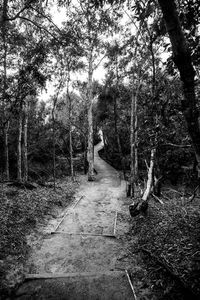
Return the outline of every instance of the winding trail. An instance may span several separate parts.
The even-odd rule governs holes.
[[[76,200],[54,227],[51,233],[47,234],[40,245],[33,249],[32,254],[28,263],[26,281],[20,288],[17,293],[17,299],[47,299],[106,300],[117,300],[134,299],[134,295],[127,271],[129,262],[123,262],[124,246],[120,238],[129,229],[128,216],[128,205],[125,200],[125,182],[121,180],[117,171],[99,157],[98,152],[103,146],[102,142],[95,146],[94,155],[95,168],[97,172],[96,181],[90,182],[85,178],[76,194]]]

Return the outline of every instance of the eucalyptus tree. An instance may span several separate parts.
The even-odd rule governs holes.
[[[18,179],[22,181],[22,173],[21,169],[22,163],[22,157],[24,157],[23,161],[24,171],[24,180],[27,180],[27,129],[28,124],[27,113],[27,100],[29,96],[36,96],[44,85],[46,78],[46,74],[51,72],[44,70],[44,61],[47,56],[53,41],[60,42],[60,38],[62,33],[58,27],[53,22],[48,9],[48,1],[37,1],[33,0],[25,1],[13,1],[4,0],[2,4],[2,9],[3,13],[0,21],[2,37],[2,46],[4,50],[3,61],[3,76],[4,80],[2,98],[1,104],[3,108],[2,112],[4,116],[2,125],[4,129],[4,136],[6,169],[7,179],[9,175],[8,160],[8,131],[10,119],[12,115],[17,113],[19,118],[18,145]],[[22,139],[22,130],[25,136]],[[23,156],[22,153],[21,144],[23,147]],[[46,72],[45,77],[43,72]]]
[[[26,44],[26,51],[23,51],[23,56],[20,61],[19,66],[19,70],[17,74],[16,73],[17,79],[15,90],[15,98],[17,102],[17,109],[16,113],[18,114],[19,118],[18,144],[18,180],[22,181],[21,168],[22,164],[21,160],[23,156],[25,159],[23,164],[25,168],[24,176],[24,180],[27,180],[27,139],[28,107],[28,103],[31,97],[36,96],[40,89],[43,88],[46,80],[46,77],[41,67],[44,62],[46,58],[46,51],[43,44],[39,43],[33,48],[31,47],[33,40],[31,39]],[[24,128],[24,136],[23,140],[24,146],[24,155],[22,155],[21,145],[22,143],[22,125]]]
[[[93,92],[93,77],[94,71],[98,66],[101,62],[105,53],[103,45],[105,40],[105,36],[109,33],[110,26],[113,24],[112,17],[112,11],[111,7],[101,7],[97,8],[91,1],[77,1],[71,8],[71,19],[77,27],[79,34],[78,41],[82,49],[83,62],[85,63],[85,67],[87,71],[87,88],[86,86],[87,101],[88,113],[87,111],[88,119],[88,160],[89,164],[88,175],[88,180],[93,182],[94,178],[94,168],[93,145],[93,121],[92,110],[94,97]]]
[[[1,127],[3,131],[4,138],[5,166],[6,178],[9,179],[9,146],[8,148],[9,140],[8,132],[10,125],[10,120],[13,112],[20,108],[20,104],[19,89],[17,92],[16,89],[18,80],[16,75],[21,68],[20,66],[24,50],[28,46],[24,34],[25,31],[29,36],[27,25],[23,22],[27,22],[28,18],[29,18],[33,26],[34,20],[33,16],[30,16],[30,10],[37,6],[41,8],[41,3],[36,4],[36,1],[31,0],[27,1],[13,1],[3,0],[1,5],[2,13],[0,18],[1,36],[0,43],[3,55],[3,60],[1,60],[2,89],[1,92],[1,112],[2,116],[1,123]],[[19,124],[22,124],[21,120],[22,112],[19,119]],[[21,158],[17,160],[21,166]],[[18,147],[18,152],[21,152],[21,147]],[[21,176],[19,173],[18,176],[21,181]],[[19,132],[19,140],[21,140],[20,134]],[[20,87],[21,90],[24,89]]]

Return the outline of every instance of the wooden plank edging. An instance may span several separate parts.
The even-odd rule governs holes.
[[[109,271],[91,272],[82,272],[64,273],[50,273],[32,274],[26,274],[25,276],[25,280],[43,279],[66,278],[73,277],[90,276],[108,275],[117,274],[124,274],[124,269],[123,271],[119,271],[115,270],[113,271]]]
[[[84,233],[73,233],[62,231],[54,231],[50,233],[53,234],[60,234],[73,235],[92,236],[108,237],[112,238],[116,238],[116,236],[112,234],[103,234],[87,233],[82,232]]]
[[[129,284],[133,293],[134,299],[135,300],[137,300],[137,297],[132,283],[128,272],[125,268],[125,272],[127,276]]]

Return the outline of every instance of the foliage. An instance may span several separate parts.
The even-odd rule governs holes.
[[[154,295],[154,299],[188,299],[197,297],[200,293],[199,286],[199,278],[198,274],[200,265],[198,261],[199,251],[199,240],[198,235],[199,225],[198,221],[199,217],[199,203],[197,199],[190,203],[183,199],[182,196],[175,192],[170,187],[163,190],[164,202],[163,206],[157,203],[153,200],[150,201],[150,207],[149,214],[145,221],[140,218],[134,220],[132,229],[129,234],[133,233],[135,238],[131,250],[133,253],[137,253],[141,255],[143,268],[142,284],[138,287],[139,289],[138,294],[146,293],[146,297],[151,300],[151,295]],[[137,278],[137,274],[133,275]]]

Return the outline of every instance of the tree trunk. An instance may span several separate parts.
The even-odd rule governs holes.
[[[21,146],[22,138],[22,109],[20,109],[19,115],[18,132],[18,143],[17,160],[17,177],[18,181],[22,182],[22,150]]]
[[[183,33],[177,11],[176,5],[174,0],[158,0],[162,11],[165,22],[166,28],[171,42],[173,54],[173,59],[179,71],[181,79],[183,83],[184,100],[182,102],[182,109],[185,119],[187,123],[188,131],[192,141],[198,165],[197,167],[198,171],[198,176],[200,179],[200,136],[199,115],[199,111],[197,107],[197,100],[195,94],[195,84],[194,79],[195,75],[195,71],[192,64],[190,52]]]
[[[150,165],[148,169],[148,178],[146,188],[143,194],[142,198],[139,198],[133,201],[133,202],[129,207],[130,214],[133,218],[141,213],[142,213],[146,215],[148,207],[148,201],[147,201],[151,192],[153,181],[153,176],[154,162],[156,150],[155,148],[151,150]]]
[[[87,152],[87,137],[85,137],[84,140],[84,174],[86,175],[88,171],[88,167]]]
[[[136,186],[136,182],[138,178],[138,115],[137,117],[138,111],[138,99],[140,87],[140,83],[139,81],[136,92],[134,96],[134,92],[132,92],[131,107],[131,128],[130,133],[131,155],[131,173],[130,177],[131,191],[131,197],[134,197],[134,193]]]
[[[5,162],[5,168],[6,180],[8,180],[8,182],[10,178],[9,169],[9,149],[8,145],[9,129],[9,123],[10,123],[8,120],[7,125],[5,125],[4,136],[4,144],[5,150],[4,148]]]
[[[87,89],[88,97],[88,149],[87,156],[89,165],[88,170],[88,181],[93,181],[95,180],[94,175],[94,161],[93,142],[93,110],[92,112],[93,106],[92,87],[92,77],[93,73],[92,66],[92,59],[93,59],[92,55],[92,51],[90,51],[89,60],[88,82],[88,91]]]
[[[104,147],[104,154],[106,158],[108,154],[107,153],[107,145],[105,137],[105,132],[103,126],[102,124],[102,139]]]
[[[71,100],[70,95],[69,97],[68,95],[69,105],[69,132],[70,148],[70,161],[71,177],[73,181],[74,179],[74,173],[73,158],[73,151],[72,132],[71,117],[72,111],[71,104]],[[67,94],[69,95],[69,93]]]
[[[24,105],[24,121],[23,144],[23,165],[24,167],[23,178],[26,183],[28,179],[28,160],[27,155],[28,151],[27,136],[28,120],[28,105],[26,102]]]
[[[121,144],[120,138],[118,130],[117,121],[118,117],[117,119],[117,100],[115,97],[114,102],[114,118],[115,130],[115,134],[117,142],[118,149],[120,157],[121,163],[123,162],[123,156]]]
[[[69,137],[70,159],[70,168],[72,181],[74,181],[74,173],[73,156],[73,149],[72,132],[72,101],[69,90],[70,76],[70,61],[67,57],[67,94],[68,106],[68,110],[69,128]]]
[[[144,194],[143,193],[142,199],[143,201],[147,201],[149,196],[151,192],[151,189],[153,184],[154,176],[153,177],[154,163],[156,150],[155,148],[151,150],[150,165],[148,171],[148,176],[146,188]]]
[[[138,178],[138,96],[139,94],[140,82],[139,85],[137,89],[136,94],[134,98],[134,119],[135,117],[134,126],[134,155],[135,161],[134,172],[135,172],[134,176],[135,184],[137,184]]]
[[[9,180],[10,175],[9,172],[9,158],[8,139],[9,124],[8,120],[6,123],[6,101],[7,81],[7,39],[6,41],[7,33],[7,26],[6,22],[7,16],[7,11],[8,7],[7,4],[8,0],[4,0],[3,3],[2,22],[1,30],[2,30],[3,50],[3,89],[2,93],[3,103],[2,102],[3,108],[3,116],[4,144],[4,150],[5,164],[5,168],[6,180]]]
[[[56,100],[54,99],[53,107],[52,112],[53,129],[53,176],[54,192],[56,189],[56,160],[55,145],[55,104],[56,106],[55,102]]]
[[[133,199],[134,195],[134,185],[135,181],[134,160],[134,104],[135,100],[134,93],[132,90],[131,107],[131,113],[130,136],[130,161],[131,159],[130,166],[131,171],[130,174],[130,195]]]
[[[124,164],[123,153],[121,145],[120,137],[118,129],[118,111],[117,102],[117,98],[115,95],[114,102],[114,116],[115,128],[115,132],[118,148],[119,153],[120,157],[121,164],[124,175],[125,173]],[[116,53],[115,61],[116,65],[116,79],[117,77],[116,85],[116,89],[118,92],[119,98],[120,98],[119,81],[118,57]]]

